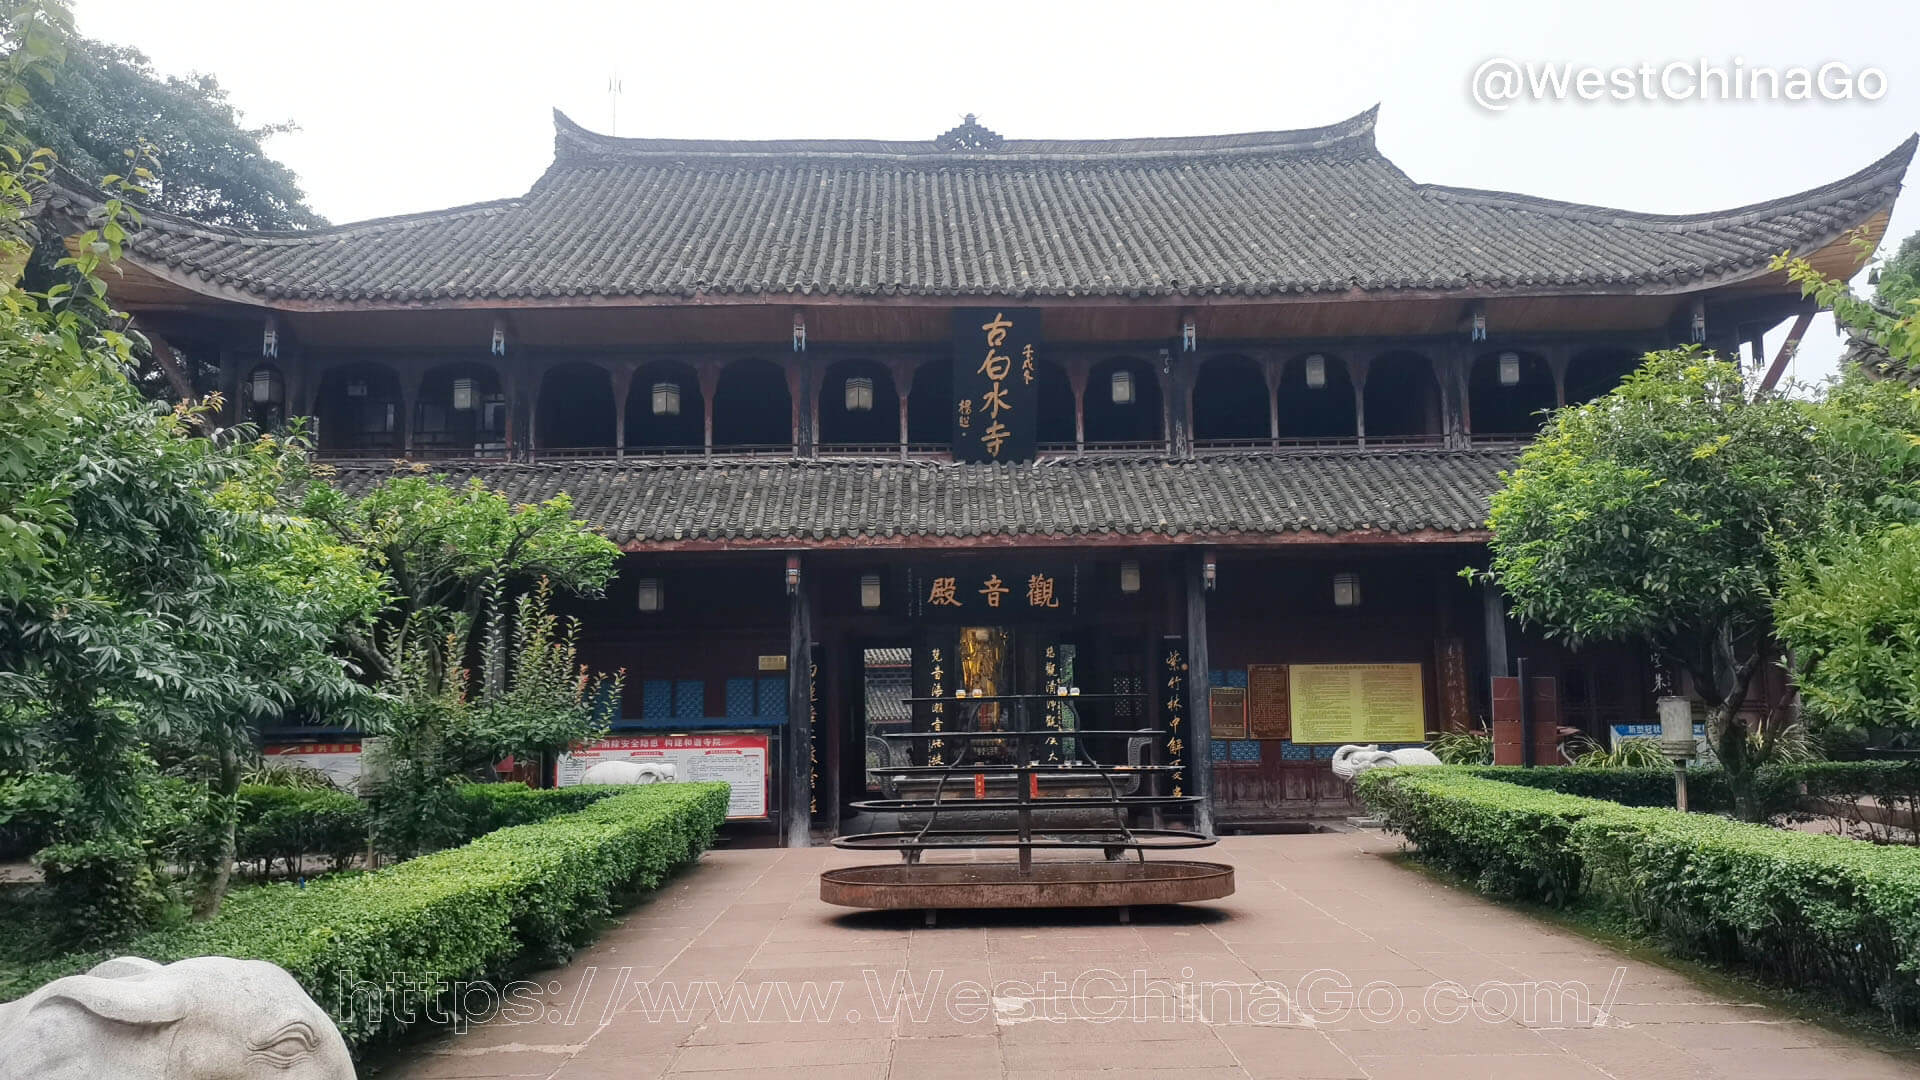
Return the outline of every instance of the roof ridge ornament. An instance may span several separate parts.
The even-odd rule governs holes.
[[[1004,142],[1004,137],[978,123],[975,114],[969,113],[964,116],[963,123],[938,136],[934,141],[936,148],[946,151],[990,151],[999,149]]]

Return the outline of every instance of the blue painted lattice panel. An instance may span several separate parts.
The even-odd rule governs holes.
[[[731,720],[750,720],[756,716],[755,683],[754,678],[730,678],[725,681],[725,717]]]
[[[1317,745],[1313,747],[1313,755],[1315,759],[1322,760],[1330,760],[1334,757],[1337,747],[1329,745]]]
[[[1228,687],[1243,688],[1248,687],[1248,673],[1245,668],[1231,670],[1226,672],[1224,685]]]
[[[1308,761],[1312,759],[1312,747],[1293,743],[1289,740],[1280,743],[1282,761]]]
[[[704,682],[700,680],[677,680],[674,686],[674,719],[697,719],[704,717]]]
[[[645,680],[642,685],[642,718],[646,720],[667,720],[673,716],[673,683],[669,680]]]
[[[1224,741],[1210,742],[1210,761],[1217,763],[1223,763],[1228,761],[1228,747]]]
[[[758,715],[762,717],[779,717],[784,718],[787,712],[787,699],[788,681],[783,675],[773,677],[761,677],[758,681]]]
[[[1260,743],[1255,740],[1235,740],[1230,743],[1230,761],[1244,763],[1259,763],[1261,759],[1261,750]]]

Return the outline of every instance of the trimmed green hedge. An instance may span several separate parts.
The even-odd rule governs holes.
[[[235,851],[240,862],[253,864],[257,873],[268,874],[277,860],[298,874],[300,861],[309,856],[326,858],[337,871],[366,849],[370,819],[364,803],[353,794],[325,789],[300,789],[266,785],[243,785],[238,792],[240,807]]]
[[[1901,1028],[1920,1027],[1920,851],[1743,823],[1716,816],[1645,808],[1516,786],[1453,769],[1391,769],[1363,773],[1356,786],[1369,806],[1437,863],[1469,877],[1488,892],[1562,904],[1585,898],[1616,908],[1686,952],[1744,966],[1794,987],[1815,987],[1850,1005],[1881,1010]]]
[[[288,969],[335,1020],[356,1049],[431,1014],[426,1005],[459,984],[497,977],[528,961],[563,958],[591,934],[620,898],[658,885],[672,868],[695,857],[710,844],[727,811],[727,784],[683,783],[616,789],[577,812],[488,834],[464,846],[430,854],[373,873],[336,875],[309,883],[269,885],[236,893],[213,921],[143,935],[117,950],[165,962],[203,954],[265,959]],[[52,978],[91,966],[98,956],[72,956],[16,974],[13,985],[0,987],[0,997],[16,996]]]
[[[575,813],[628,788],[611,785],[578,786],[535,790],[522,782],[465,784],[458,789],[457,801],[463,820],[463,834],[470,839],[503,828],[540,822],[562,814]]]
[[[1791,810],[1802,795],[1834,797],[1872,796],[1887,801],[1920,798],[1920,762],[1869,760],[1766,765],[1757,772],[1756,791],[1761,806],[1771,815]],[[1671,807],[1675,796],[1672,769],[1609,769],[1570,767],[1471,766],[1457,769],[1476,777],[1615,802],[1626,806]],[[1689,807],[1697,811],[1730,812],[1733,807],[1732,792],[1722,769],[1716,766],[1695,766],[1688,769]]]

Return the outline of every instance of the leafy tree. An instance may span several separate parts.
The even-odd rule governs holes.
[[[1892,261],[1883,270],[1877,298],[1857,296],[1845,281],[1823,275],[1804,258],[1785,251],[1772,260],[1771,269],[1783,272],[1822,307],[1832,309],[1839,324],[1863,338],[1870,354],[1878,351],[1877,364],[1896,374],[1920,374],[1920,286],[1915,276],[1920,270],[1920,233],[1904,242]],[[1851,240],[1864,257],[1872,252],[1875,240],[1863,230],[1856,230]]]
[[[214,226],[270,230],[301,229],[326,223],[308,207],[294,172],[264,153],[263,141],[296,128],[290,122],[247,127],[214,75],[161,76],[140,51],[84,38],[72,38],[57,73],[25,108],[21,123],[26,138],[53,151],[61,165],[78,176],[92,178],[119,172],[126,148],[147,145],[163,167],[141,197],[147,206]]]
[[[600,738],[607,732],[606,704],[619,698],[624,674],[590,674],[577,658],[578,623],[551,614],[552,585],[544,579],[517,599],[510,632],[498,583],[486,586],[488,616],[470,643],[467,616],[436,607],[412,612],[385,640],[390,675],[384,685],[388,707],[369,721],[368,731],[379,738],[373,749],[375,832],[382,849],[407,856],[455,841],[460,824],[453,802],[458,781],[491,776],[492,765],[508,757],[535,758]],[[470,651],[504,659],[506,670],[474,672],[459,662]]]
[[[301,512],[328,524],[342,541],[359,548],[387,578],[391,602],[381,619],[378,634],[348,631],[343,639],[350,652],[377,680],[399,676],[391,643],[418,639],[419,629],[408,622],[431,611],[458,614],[470,629],[482,617],[490,586],[518,592],[541,580],[569,592],[595,594],[611,579],[619,548],[574,517],[570,499],[564,494],[538,504],[516,504],[476,479],[463,486],[449,486],[440,478],[422,474],[395,476],[358,500],[327,486],[314,487]],[[503,671],[500,656],[488,657],[490,671]],[[443,620],[435,623],[435,634],[448,632],[452,625]],[[495,636],[490,643],[504,649],[507,639]]]
[[[1897,311],[1911,306],[1913,302],[1920,299],[1920,230],[1905,238],[1896,251],[1880,268],[1875,297],[1880,304]]]
[[[140,218],[125,198],[142,196],[154,173],[137,155],[112,177],[96,227],[78,236],[58,267],[69,279],[35,294],[13,286],[0,295],[0,731],[7,732],[9,781],[34,772],[64,777],[62,812],[39,859],[73,935],[107,936],[153,917],[164,898],[152,871],[150,819],[157,813],[155,754],[217,761],[222,774],[208,799],[217,827],[198,859],[217,861],[232,837],[217,835],[220,816],[230,825],[231,764],[253,748],[249,722],[293,703],[297,695],[346,698],[360,692],[327,648],[339,622],[377,607],[379,582],[328,532],[290,516],[279,489],[302,460],[297,445],[206,437],[209,402],[164,409],[144,400],[129,380],[133,344],[107,300],[103,274]],[[27,234],[19,227],[46,174],[47,152],[32,145],[13,118],[25,112],[70,40],[69,13],[56,3],[6,7],[0,29],[0,151],[0,243],[13,267],[22,264]],[[216,906],[225,873],[205,873],[201,908]]]
[[[1882,728],[1920,729],[1920,525],[1896,524],[1873,532],[1836,538],[1792,565],[1775,607],[1779,637],[1794,649],[1799,669],[1796,680],[1808,715],[1834,727],[1858,730]]]
[[[1744,810],[1753,811],[1752,773],[1775,751],[1782,724],[1766,721],[1753,730],[1741,715],[1755,671],[1769,657],[1772,603],[1793,553],[1807,550],[1844,521],[1854,528],[1887,512],[1889,468],[1858,429],[1853,443],[1833,438],[1836,409],[1750,392],[1737,366],[1691,348],[1650,354],[1641,369],[1607,397],[1557,412],[1491,501],[1491,578],[1506,592],[1517,618],[1573,645],[1595,640],[1639,640],[1674,669],[1685,672],[1710,707],[1709,734]],[[1890,408],[1885,393],[1868,388],[1847,391],[1858,407]]]

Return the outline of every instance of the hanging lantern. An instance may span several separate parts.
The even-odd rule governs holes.
[[[254,371],[250,380],[250,399],[257,404],[277,404],[283,399],[283,386],[281,377],[277,370],[269,367],[261,367]]]
[[[1692,306],[1690,323],[1691,341],[1702,344],[1706,339],[1707,329],[1706,311],[1704,301],[1695,300]]]
[[[1120,565],[1120,587],[1123,594],[1137,594],[1141,588],[1141,568],[1139,562],[1134,560],[1127,560]]]
[[[1483,341],[1487,339],[1488,329],[1488,322],[1484,307],[1477,304],[1472,309],[1470,323],[1471,327],[1470,336],[1471,341]]]
[[[849,412],[869,412],[873,409],[874,399],[874,381],[868,377],[851,377],[845,381],[844,396],[845,409]]]
[[[1521,379],[1521,359],[1518,353],[1512,352],[1505,352],[1498,356],[1500,385],[1509,387],[1518,385]]]
[[[881,607],[882,597],[880,578],[878,574],[866,574],[861,577],[859,587],[860,607],[865,610],[873,610]]]
[[[806,351],[807,333],[803,314],[797,311],[793,315],[792,332],[792,350],[796,353],[802,353]]]
[[[353,379],[346,384],[345,391],[347,397],[362,399],[368,397],[368,382],[363,379]]]
[[[1359,606],[1361,602],[1361,592],[1357,574],[1349,572],[1335,574],[1333,581],[1333,590],[1334,602],[1337,607],[1347,608]]]
[[[1326,358],[1318,353],[1305,358],[1304,365],[1304,377],[1307,388],[1314,390],[1324,389],[1326,385]]]
[[[493,320],[491,334],[490,351],[493,356],[505,356],[507,349],[507,333],[504,319],[497,317]]]
[[[1110,395],[1112,403],[1116,405],[1131,405],[1135,399],[1133,379],[1131,372],[1123,370],[1112,372],[1110,383]]]
[[[678,416],[681,412],[681,394],[679,384],[669,380],[652,384],[652,413],[657,416]]]
[[[638,581],[637,594],[637,607],[640,612],[655,613],[663,609],[663,596],[660,579],[655,578],[643,578]]]
[[[270,318],[266,320],[263,331],[261,355],[268,358],[278,358],[278,334],[276,321]]]
[[[1195,320],[1190,316],[1183,319],[1182,328],[1182,352],[1194,352],[1197,348],[1197,328]]]
[[[452,408],[456,411],[472,411],[476,406],[476,387],[475,380],[468,378],[461,378],[453,381],[452,388]]]

